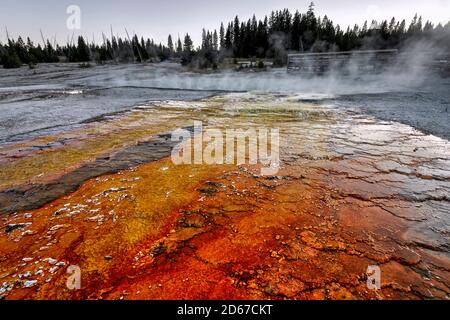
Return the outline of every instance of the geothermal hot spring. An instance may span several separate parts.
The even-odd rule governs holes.
[[[306,78],[280,70],[261,73],[235,72],[204,74],[190,73],[173,64],[104,66],[84,69],[65,64],[41,65],[35,70],[0,70],[0,298],[9,299],[446,299],[450,297],[450,150],[449,136],[450,79],[394,73],[350,78],[335,76]],[[174,146],[170,133],[177,129],[190,127],[199,120],[205,128],[225,129],[272,128],[279,130],[279,166],[275,175],[262,175],[260,164],[174,164],[170,157]],[[381,272],[381,289],[372,291],[367,285],[367,268],[377,266]],[[81,290],[71,290],[67,285],[68,269],[77,266],[81,273]]]

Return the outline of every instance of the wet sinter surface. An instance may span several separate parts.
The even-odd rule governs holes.
[[[332,103],[345,107],[351,106],[382,119],[404,123],[423,131],[450,140],[450,79],[441,77],[425,69],[412,65],[379,73],[353,73],[346,75],[334,72],[312,77],[288,71],[284,68],[276,68],[261,72],[236,72],[228,70],[202,73],[194,72],[175,63],[164,62],[155,64],[118,64],[94,65],[90,68],[80,68],[77,63],[40,64],[34,69],[24,67],[17,69],[0,69],[0,144],[7,142],[15,142],[32,137],[57,133],[80,127],[83,123],[95,121],[107,115],[126,112],[141,104],[145,105],[149,101],[188,101],[208,97],[214,94],[226,92],[246,92],[250,91],[294,93],[305,99],[318,98],[329,98]]]
[[[0,192],[5,200],[13,192],[17,203],[28,202],[15,191],[40,186],[28,195],[51,202],[26,211],[14,211],[10,203],[1,206],[0,243],[0,295],[7,299],[367,299],[450,299],[450,143],[446,140],[421,133],[406,125],[382,121],[331,104],[300,102],[296,96],[260,94],[230,94],[193,102],[174,102],[157,104],[110,117],[101,122],[87,124],[74,130],[5,146],[0,149]],[[275,176],[262,176],[260,165],[174,165],[166,151],[135,163],[131,151],[121,158],[120,151],[129,150],[145,155],[145,150],[132,148],[153,140],[159,134],[194,125],[193,120],[200,120],[209,128],[280,128],[280,171]],[[53,197],[45,192],[47,186],[62,181],[75,170],[89,164],[92,177],[64,196]],[[366,283],[368,266],[380,266],[382,290],[369,290]],[[81,290],[69,290],[66,285],[69,265],[79,266],[81,273]],[[108,175],[94,167],[99,159],[110,159],[117,168]]]

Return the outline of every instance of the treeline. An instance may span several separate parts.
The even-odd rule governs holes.
[[[335,25],[327,16],[317,17],[314,11],[314,3],[311,3],[306,13],[296,12],[292,14],[288,9],[273,12],[260,21],[255,17],[242,23],[238,16],[225,27],[222,22],[219,31],[218,46],[215,42],[217,31],[203,31],[202,48],[198,51],[201,56],[205,56],[205,50],[217,51],[217,58],[229,57],[234,58],[267,58],[274,59],[274,64],[281,65],[285,63],[288,52],[318,52],[364,50],[393,49],[401,48],[407,43],[420,40],[430,41],[440,46],[450,54],[450,22],[444,26],[440,24],[435,26],[430,21],[424,22],[417,14],[407,26],[406,20],[398,21],[394,18],[379,22],[374,20],[370,24],[366,21],[363,26],[355,25],[343,31],[339,25]]]
[[[38,63],[47,62],[45,63],[57,62],[59,61],[58,54],[59,48],[54,48],[48,40],[44,46],[39,45],[35,46],[28,37],[26,44],[20,36],[16,42],[10,38],[5,46],[0,43],[0,63],[6,68],[17,68],[24,64],[32,66]]]
[[[134,62],[157,61],[168,59],[172,53],[169,48],[161,44],[155,44],[154,40],[148,39],[144,40],[143,36],[139,39],[137,35],[135,35],[131,38],[124,39],[120,37],[113,37],[109,39],[104,38],[102,45],[97,45],[95,44],[87,45],[83,37],[79,37],[77,45],[68,45],[63,50],[63,56],[67,57],[69,62],[83,62],[94,61],[101,63],[108,61],[112,61],[124,63]]]
[[[103,44],[88,43],[84,37],[80,36],[75,43],[60,46],[56,44],[53,45],[47,40],[44,47],[40,44],[35,45],[28,37],[26,42],[20,37],[16,40],[12,39],[8,39],[8,43],[4,45],[0,43],[0,63],[5,68],[17,68],[25,64],[33,67],[39,63],[64,62],[62,61],[86,63],[93,61],[99,63],[103,63],[109,61],[113,61],[122,63],[166,60],[174,54],[173,49],[161,44],[156,44],[153,40],[149,39],[145,40],[134,35],[131,39],[125,39],[113,36],[111,39],[104,38]]]
[[[445,25],[434,25],[430,22],[423,22],[421,17],[416,15],[408,25],[405,20],[397,21],[394,17],[389,21],[378,21],[365,22],[363,26],[355,25],[344,30],[326,16],[322,17],[316,16],[312,2],[306,13],[291,13],[288,9],[273,11],[270,15],[258,20],[254,15],[252,19],[241,22],[238,16],[227,24],[222,23],[218,30],[203,30],[201,46],[195,47],[189,34],[185,34],[184,38],[176,41],[169,35],[167,45],[157,44],[152,40],[140,38],[136,36],[123,38],[113,36],[109,38],[103,37],[102,44],[89,43],[81,36],[74,42],[61,46],[45,41],[45,45],[34,45],[28,38],[26,44],[20,36],[17,40],[9,39],[5,45],[0,44],[0,63],[7,68],[12,68],[27,64],[31,67],[37,63],[62,61],[77,62],[95,61],[99,63],[110,61],[127,63],[128,62],[163,61],[167,59],[176,59],[185,65],[190,65],[200,68],[214,68],[226,58],[238,58],[273,59],[275,65],[284,65],[288,52],[317,52],[388,49],[400,48],[408,43],[421,40],[437,45],[446,52],[450,54],[450,22]]]

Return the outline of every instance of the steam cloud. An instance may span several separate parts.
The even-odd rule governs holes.
[[[352,57],[344,68],[332,66],[327,72],[319,75],[306,75],[299,72],[290,73],[284,68],[275,68],[270,72],[258,72],[246,71],[242,72],[226,71],[207,73],[199,73],[184,71],[171,66],[166,68],[157,68],[144,79],[134,79],[128,75],[115,74],[107,85],[167,88],[194,90],[252,91],[273,92],[291,92],[309,94],[331,95],[376,93],[400,91],[417,88],[427,82],[431,82],[438,77],[437,63],[439,62],[447,68],[449,64],[448,53],[446,48],[433,41],[422,40],[405,44],[399,51],[398,55],[382,68],[369,71],[361,70],[360,66],[369,65],[374,63],[375,56],[357,57]],[[274,42],[280,42],[278,38]]]

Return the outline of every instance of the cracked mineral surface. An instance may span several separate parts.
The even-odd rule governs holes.
[[[349,108],[341,108],[328,101],[304,102],[292,95],[244,93],[222,95],[193,102],[162,102],[123,113],[61,133],[31,139],[2,146],[0,152],[0,297],[7,299],[450,299],[450,144],[447,140],[422,133],[405,124],[378,120]],[[201,120],[207,128],[280,128],[280,169],[274,176],[261,176],[261,165],[174,165],[170,157],[170,130],[192,126],[194,120]],[[78,265],[81,271],[81,290],[70,290],[67,286],[67,266]],[[381,271],[381,289],[372,291],[367,285],[368,266],[378,266]]]

